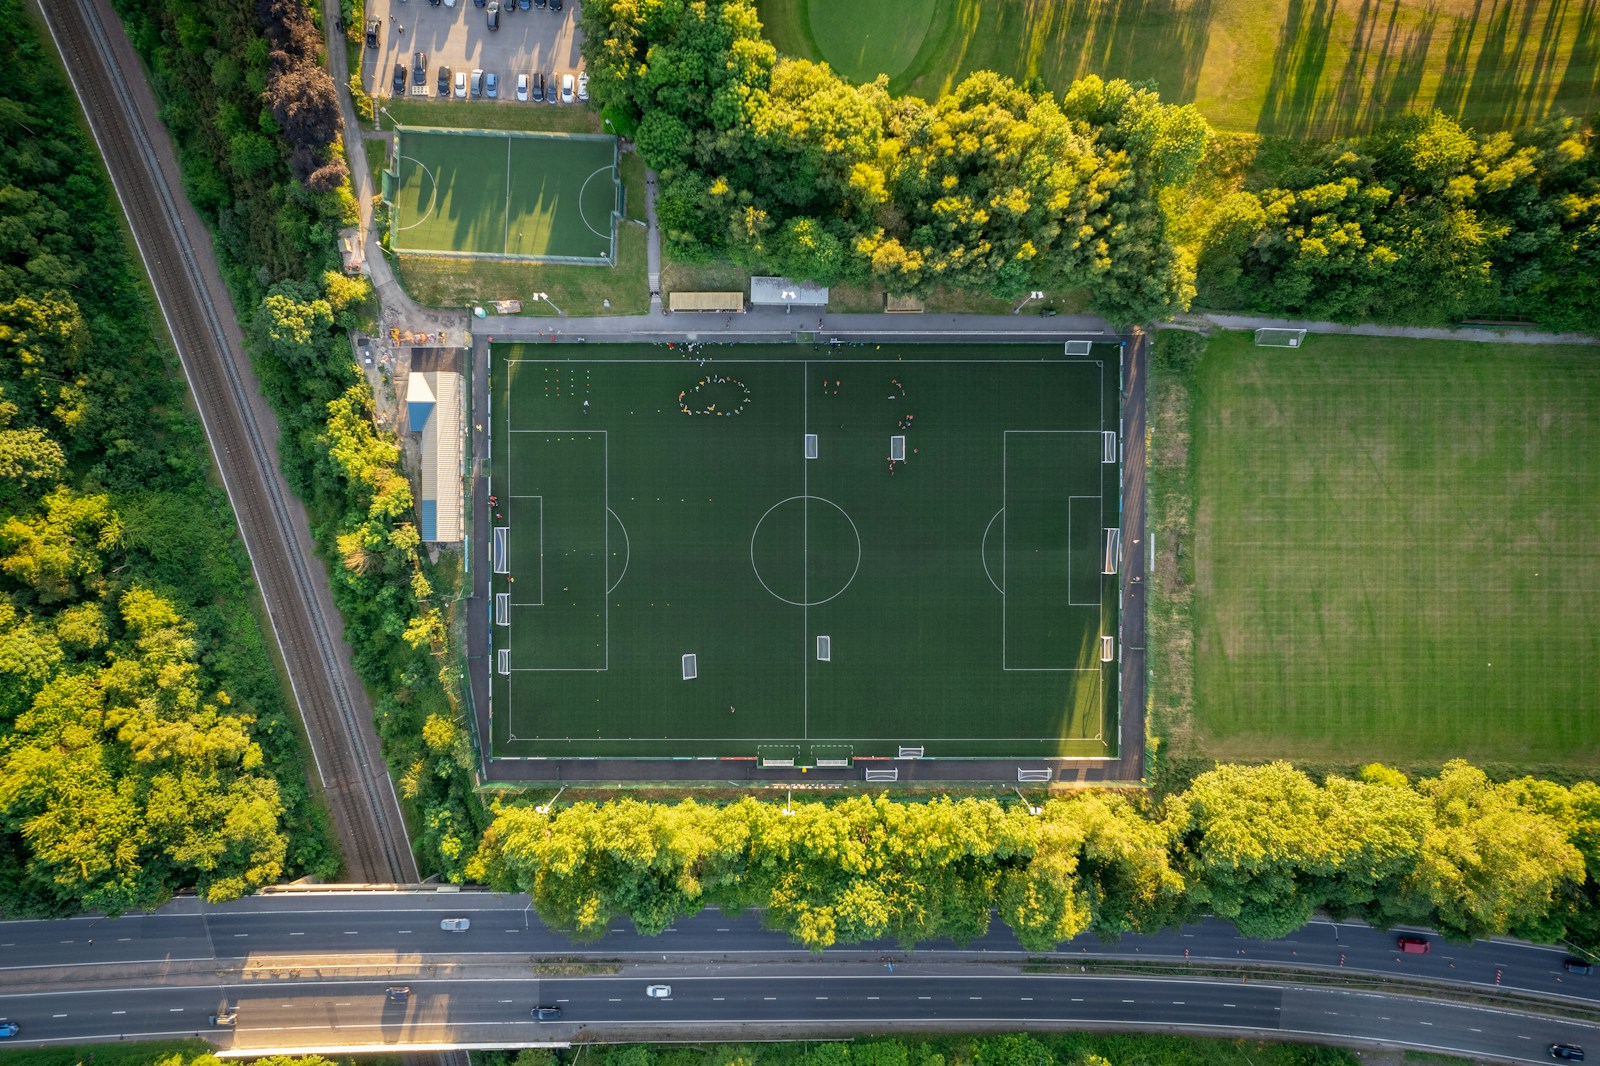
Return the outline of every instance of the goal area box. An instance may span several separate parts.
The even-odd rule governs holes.
[[[1059,344],[880,346],[857,354],[748,344],[724,349],[705,362],[656,345],[491,345],[488,482],[500,518],[480,535],[491,573],[490,736],[493,758],[755,759],[764,765],[837,766],[914,751],[927,758],[1116,758],[1118,667],[1120,577],[1116,563],[1121,509],[1121,346],[1110,342],[1069,358]]]

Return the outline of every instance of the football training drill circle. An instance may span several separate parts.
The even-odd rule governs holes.
[[[391,245],[397,252],[553,262],[611,263],[614,259],[616,219],[620,216],[621,194],[615,137],[603,136],[399,128]]]
[[[490,531],[492,744],[495,757],[744,757],[805,766],[921,748],[927,757],[1116,757],[1120,476],[1120,348],[1108,343],[1076,358],[1055,347],[723,347],[494,345],[491,351]]]

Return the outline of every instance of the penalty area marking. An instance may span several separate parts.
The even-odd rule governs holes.
[[[397,227],[398,231],[403,232],[419,226],[430,218],[437,206],[438,182],[430,169],[418,159],[408,156],[402,156],[401,161],[409,161],[415,164],[428,178],[430,189],[430,197],[428,203],[428,209],[417,220],[410,224]]]
[[[588,219],[584,204],[584,195],[590,183],[594,177],[602,173],[614,173],[615,169],[614,164],[597,169],[586,178],[580,189],[578,200],[578,211],[580,218],[593,234],[606,241],[609,250],[612,242],[612,236],[595,229]]]

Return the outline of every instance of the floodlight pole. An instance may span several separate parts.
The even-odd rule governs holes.
[[[537,300],[541,300],[551,306],[556,312],[558,316],[564,316],[565,313],[553,303],[548,294],[543,292],[533,293],[533,298]]]
[[[1035,300],[1041,300],[1045,297],[1045,293],[1041,291],[1033,291],[1025,298],[1013,309],[1012,314],[1015,315],[1020,314],[1021,309],[1028,303]]]
[[[549,814],[560,794],[565,791],[565,785],[563,785],[547,804],[535,807],[536,812],[542,814]]]
[[[1013,791],[1015,791],[1023,802],[1030,815],[1036,816],[1042,814],[1042,808],[1032,805],[1022,793],[1019,789],[1014,786]]]

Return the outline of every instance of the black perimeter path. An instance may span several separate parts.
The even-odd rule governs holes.
[[[872,760],[872,768],[898,767],[900,786],[943,782],[1014,786],[1018,766],[1051,765],[1057,782],[1086,783],[1142,780],[1145,754],[1146,510],[1146,375],[1149,335],[1137,331],[1123,338],[1123,531],[1122,674],[1119,707],[1119,757],[1115,759],[934,759]],[[617,782],[843,785],[862,782],[862,768],[834,769],[761,766],[756,759],[562,759],[492,758],[489,751],[488,564],[481,551],[490,518],[481,460],[486,451],[488,427],[480,414],[488,409],[489,337],[480,331],[475,337],[468,368],[472,400],[472,467],[468,479],[472,520],[468,534],[471,593],[467,601],[470,688],[480,749],[480,776],[486,782],[517,784],[569,784]],[[889,329],[872,338],[853,332],[850,340],[927,342],[926,333],[910,338],[896,334],[891,316]],[[714,341],[720,338],[708,331],[700,335]]]

